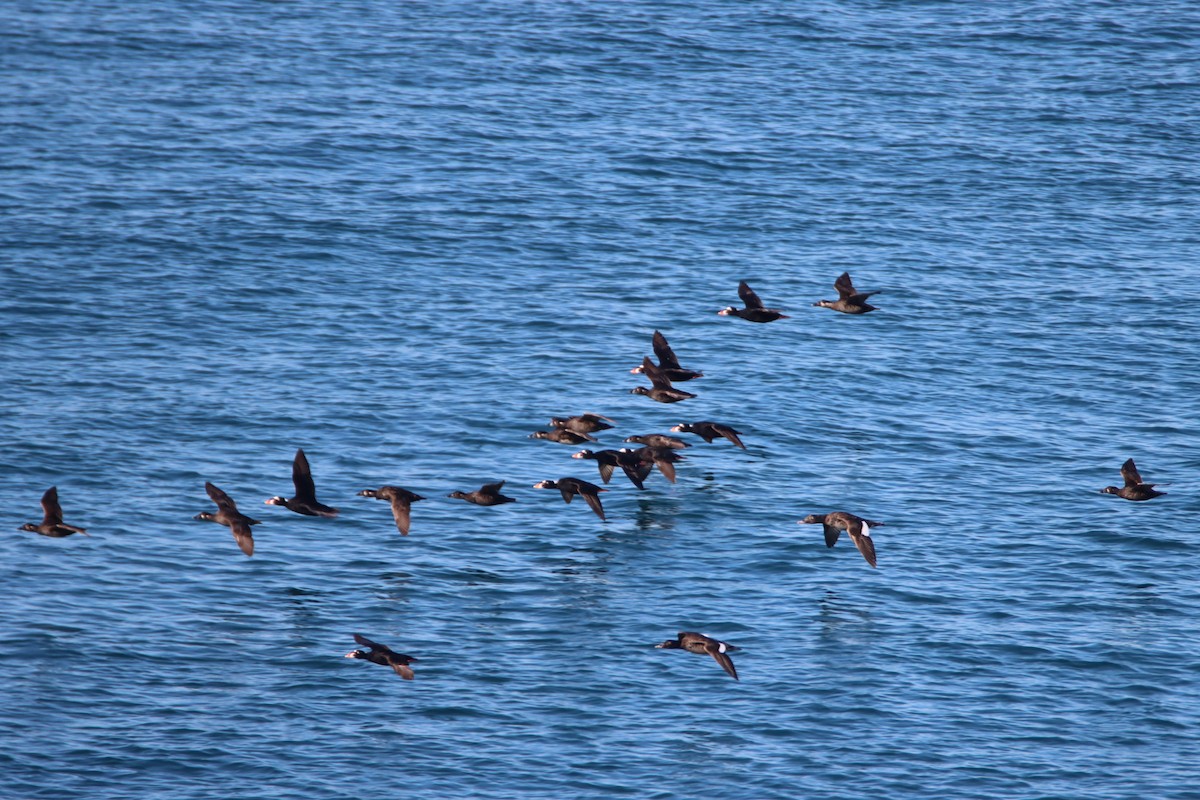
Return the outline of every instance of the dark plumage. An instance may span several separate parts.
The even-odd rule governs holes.
[[[493,506],[517,501],[513,498],[505,496],[499,493],[505,481],[483,485],[480,489],[469,492],[455,491],[447,495],[451,498],[462,499],[480,506]]]
[[[685,459],[670,448],[662,447],[644,446],[640,448],[622,448],[619,452],[627,455],[631,458],[637,458],[642,464],[657,466],[662,474],[670,483],[676,483],[676,477],[674,464]]]
[[[33,532],[53,538],[59,538],[78,533],[86,536],[90,536],[84,528],[68,525],[63,522],[61,508],[58,499],[56,486],[52,486],[45,491],[41,499],[41,506],[43,510],[43,521],[39,524],[25,523],[18,530]]]
[[[876,310],[876,307],[866,303],[866,299],[880,291],[860,293],[855,290],[848,272],[843,272],[835,282],[834,287],[839,293],[838,301],[820,300],[812,305],[816,307],[822,307],[849,314],[864,314]]]
[[[602,481],[608,484],[615,468],[620,466],[631,482],[639,489],[644,489],[644,481],[648,476],[652,468],[652,464],[645,464],[640,457],[629,451],[619,450],[606,450],[594,451],[585,449],[573,454],[572,458],[593,460],[597,462]]]
[[[1167,493],[1155,490],[1154,486],[1168,484],[1144,484],[1132,458],[1125,461],[1121,468],[1121,473],[1124,483],[1122,487],[1109,486],[1102,489],[1101,493],[1113,494],[1131,501],[1146,501]]]
[[[298,449],[293,461],[292,476],[295,492],[293,498],[285,498],[277,495],[266,500],[264,504],[283,506],[299,514],[310,516],[333,517],[339,513],[338,509],[324,505],[316,499],[315,486],[307,459],[302,449]]]
[[[598,440],[586,433],[580,433],[564,427],[565,428],[556,428],[551,431],[538,431],[530,434],[529,438],[550,440],[557,443],[577,445],[586,442],[594,442]]]
[[[636,435],[625,438],[625,442],[637,443],[645,446],[658,447],[663,447],[675,449],[683,449],[692,446],[681,439],[661,434],[646,434],[644,435]]]
[[[667,403],[672,403],[696,397],[694,394],[672,387],[671,382],[660,368],[653,364],[648,356],[643,358],[643,372],[652,384],[652,388],[636,387],[630,391],[634,394],[645,395],[658,402]]]
[[[259,524],[259,522],[239,512],[233,500],[223,491],[210,482],[206,482],[205,487],[207,493],[217,506],[217,512],[202,512],[196,515],[194,519],[214,522],[229,527],[240,549],[248,556],[253,556],[254,544],[250,526]]]
[[[557,480],[544,480],[534,484],[532,488],[543,489],[558,489],[566,503],[570,504],[575,495],[579,495],[583,497],[593,511],[604,521],[605,514],[598,496],[598,492],[607,492],[608,490],[574,477],[564,477]]]
[[[410,527],[410,519],[411,503],[427,499],[403,488],[390,485],[385,485],[377,489],[366,489],[358,492],[358,496],[386,500],[390,503],[391,508],[397,528],[402,535],[408,535]]]
[[[363,659],[373,663],[390,667],[405,680],[413,680],[414,672],[409,665],[420,660],[415,657],[395,652],[386,646],[373,642],[360,634],[355,633],[354,638],[357,643],[369,648],[368,652],[358,648],[346,654],[345,658]]]
[[[832,548],[836,543],[842,530],[846,531],[857,548],[872,568],[876,568],[876,556],[873,541],[870,535],[870,528],[881,527],[884,523],[865,519],[849,513],[840,511],[824,514],[810,514],[797,524],[823,524],[826,547]]]
[[[763,303],[759,297],[749,286],[745,281],[740,281],[738,289],[738,293],[746,308],[738,308],[730,306],[717,312],[720,316],[734,316],[749,321],[759,323],[765,323],[789,317],[778,310],[765,308]]]
[[[691,423],[682,423],[671,428],[671,432],[688,433],[693,433],[704,439],[707,443],[711,443],[717,438],[722,437],[727,439],[742,449],[746,449],[739,437],[740,432],[727,425],[710,421],[699,421]]]
[[[661,649],[682,649],[696,654],[709,655],[732,677],[736,680],[740,680],[731,658],[727,653],[741,649],[727,643],[696,632],[679,632],[676,640],[667,640],[655,647]]]
[[[682,368],[677,358],[663,334],[656,330],[653,335],[652,342],[653,349],[659,360],[658,366],[669,380],[673,382],[682,382],[702,377],[704,373]],[[639,365],[629,371],[634,374],[642,374],[645,370],[644,365]]]
[[[566,418],[552,417],[549,422],[554,428],[565,429],[581,434],[591,433],[612,428],[614,420],[599,414],[587,413]]]

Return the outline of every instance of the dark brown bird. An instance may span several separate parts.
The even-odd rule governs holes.
[[[640,448],[622,448],[619,452],[625,454],[630,458],[636,458],[644,464],[656,466],[667,480],[672,483],[676,483],[676,476],[674,464],[685,459],[670,448],[660,447],[644,446]]]
[[[857,548],[872,568],[876,568],[876,556],[873,541],[870,535],[870,528],[881,527],[884,523],[865,519],[849,513],[840,511],[824,514],[810,514],[797,524],[823,524],[826,547],[832,548],[836,543],[842,530],[846,531]]]
[[[717,438],[724,437],[742,449],[746,449],[739,437],[740,432],[727,425],[710,421],[698,421],[691,423],[682,423],[671,428],[671,432],[686,433],[693,433],[704,439],[707,443],[711,443]]]
[[[363,659],[373,663],[390,667],[405,680],[413,680],[414,672],[409,665],[420,660],[408,655],[397,653],[384,645],[373,642],[360,634],[355,633],[354,638],[356,642],[368,648],[368,652],[357,648],[346,654],[345,658]]]
[[[233,500],[223,491],[211,483],[206,481],[205,487],[207,493],[217,506],[217,512],[202,512],[196,515],[194,519],[214,522],[229,527],[238,545],[247,556],[253,556],[254,544],[250,526],[259,524],[259,522],[239,512]]]
[[[866,303],[866,299],[880,291],[860,293],[855,290],[848,272],[843,272],[835,282],[834,287],[839,293],[838,301],[820,300],[812,305],[816,307],[822,307],[849,314],[864,314],[878,309]]]
[[[1121,467],[1121,473],[1124,483],[1122,487],[1109,486],[1102,489],[1101,493],[1112,494],[1133,501],[1146,501],[1167,494],[1153,488],[1158,485],[1169,485],[1167,484],[1144,484],[1133,459],[1129,457]]]
[[[682,649],[695,654],[710,655],[734,680],[739,680],[735,667],[728,653],[740,649],[727,643],[696,632],[679,632],[676,640],[668,640],[654,647],[661,649]]]
[[[749,286],[745,281],[740,281],[738,289],[738,293],[746,308],[741,309],[731,306],[727,307],[716,313],[722,316],[734,316],[749,321],[759,323],[765,323],[789,317],[778,310],[766,308],[760,298]]]
[[[656,330],[653,335],[652,346],[655,353],[659,360],[659,367],[671,382],[683,382],[703,377],[703,373],[682,368],[677,358],[663,334]],[[639,365],[629,371],[634,374],[642,374],[645,366]]]
[[[335,517],[339,513],[338,509],[324,505],[316,499],[315,486],[307,459],[302,449],[298,449],[293,461],[292,476],[295,495],[291,498],[285,498],[277,495],[266,500],[264,504],[283,506],[299,514],[310,516]]]
[[[560,427],[550,431],[538,431],[530,434],[529,438],[542,439],[564,444],[570,444],[577,445],[586,442],[594,442],[598,440],[586,433],[581,433],[564,427]]]
[[[455,491],[447,495],[451,498],[462,499],[480,506],[494,506],[517,501],[513,498],[505,496],[499,493],[505,482],[501,481],[496,483],[484,484],[480,489],[469,492]]]
[[[675,449],[684,449],[692,446],[681,439],[661,434],[646,434],[644,435],[636,435],[625,438],[625,442],[637,443],[645,446],[658,447],[663,447]]]
[[[610,491],[580,479],[572,477],[565,477],[557,480],[544,480],[534,484],[532,488],[543,489],[558,489],[566,503],[570,504],[575,495],[581,495],[590,507],[601,519],[605,521],[605,514],[598,493]]]
[[[595,451],[585,449],[573,454],[572,458],[593,460],[597,462],[602,481],[608,484],[615,469],[618,465],[637,489],[644,489],[644,481],[648,476],[652,468],[652,464],[644,463],[640,457],[629,452],[611,449]]]
[[[614,420],[599,414],[587,413],[566,418],[552,417],[549,423],[555,428],[566,429],[578,433],[584,434],[591,433],[612,428]]]
[[[33,532],[53,538],[62,538],[76,533],[91,537],[84,528],[68,525],[63,522],[62,511],[58,499],[56,485],[45,491],[41,499],[41,506],[43,510],[43,519],[40,524],[26,523],[21,526],[19,530]]]
[[[390,503],[391,508],[397,528],[402,535],[408,535],[410,527],[410,521],[411,503],[426,499],[426,498],[403,488],[391,485],[385,485],[377,489],[366,489],[358,492],[358,496],[386,500]]]
[[[630,391],[634,394],[645,395],[658,402],[667,403],[672,403],[696,397],[694,394],[672,387],[671,382],[660,368],[652,363],[649,357],[643,357],[642,373],[652,382],[652,388],[636,387]]]

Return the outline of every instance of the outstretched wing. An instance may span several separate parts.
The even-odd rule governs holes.
[[[828,547],[832,548],[838,540],[840,535],[840,529],[837,528],[827,523],[823,524],[825,542]]]
[[[62,524],[62,512],[58,499],[56,486],[51,486],[43,495],[41,499],[41,504],[44,514],[43,525],[51,525]]]
[[[662,389],[668,389],[672,388],[671,382],[662,369],[652,363],[649,357],[644,357],[643,362],[643,373],[651,382],[655,388]]]
[[[391,660],[390,665],[396,673],[406,680],[413,680],[415,674],[412,668],[406,664],[396,660]]]
[[[292,477],[294,485],[296,499],[312,503],[316,503],[315,487],[308,461],[302,449],[298,449],[293,462]]]
[[[843,272],[835,281],[834,286],[838,293],[841,300],[848,300],[856,294],[851,278],[847,272]]]
[[[387,646],[372,641],[361,634],[356,633],[352,636],[357,643],[377,651],[388,653],[392,652]]]
[[[587,493],[581,493],[590,508],[598,515],[600,519],[605,520],[605,514],[600,500],[597,494]]]
[[[409,535],[411,502],[408,498],[392,494],[390,501],[391,508],[397,528],[402,535]]]
[[[736,680],[740,680],[730,656],[724,650],[728,648],[721,642],[709,642],[706,646],[706,650],[727,673]]]
[[[738,436],[739,432],[726,425],[713,424],[713,430],[742,449],[747,449]]]
[[[858,520],[851,523],[847,530],[849,536],[859,551],[872,568],[876,568],[876,557],[874,544],[869,532],[869,527],[863,520]]]
[[[214,485],[210,482],[206,482],[205,486],[207,494],[216,504],[219,510],[225,512],[238,513],[235,502],[222,490]]]
[[[1125,486],[1132,487],[1142,484],[1143,481],[1133,459],[1129,458],[1121,467],[1121,474],[1123,478]]]
[[[745,281],[740,281],[738,289],[738,293],[740,298],[748,309],[763,309],[764,305],[759,297],[749,286]]]
[[[654,333],[652,341],[653,349],[659,361],[659,366],[665,369],[682,369],[677,358],[663,334],[656,330]]]
[[[230,527],[236,542],[241,550],[248,556],[252,556],[254,549],[254,542],[251,531],[250,524],[241,520],[236,520],[230,524]]]

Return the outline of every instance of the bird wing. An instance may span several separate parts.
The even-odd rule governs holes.
[[[1125,486],[1130,487],[1136,486],[1142,484],[1143,482],[1139,472],[1136,467],[1133,459],[1129,458],[1121,467],[1121,474],[1123,478]]]
[[[222,490],[209,482],[206,482],[205,486],[207,494],[216,504],[219,510],[225,512],[238,513],[235,502]]]
[[[407,498],[392,494],[390,501],[391,508],[397,528],[402,535],[408,535],[410,524],[411,501]]]
[[[644,481],[649,475],[653,467],[653,463],[641,462],[634,464],[621,464],[623,470],[631,482],[639,489],[644,489]]]
[[[745,281],[740,281],[738,289],[738,295],[748,309],[760,309],[764,308],[764,304],[759,297],[749,286]]]
[[[485,484],[478,490],[481,494],[493,495],[498,495],[506,481],[503,480],[495,483]]]
[[[43,525],[53,525],[62,524],[62,512],[58,499],[56,486],[51,486],[43,495],[41,499],[41,504],[44,514]]]
[[[840,533],[840,529],[825,522],[823,525],[825,541],[827,547],[833,547],[839,539]]]
[[[838,292],[840,299],[849,301],[855,296],[856,292],[848,272],[844,272],[835,280],[834,287]]]
[[[676,473],[673,462],[665,458],[655,458],[653,463],[658,467],[663,476],[667,478],[670,483],[676,483]]]
[[[413,680],[415,674],[412,668],[406,664],[396,660],[389,660],[389,664],[398,675],[406,680]]]
[[[659,366],[663,368],[678,369],[682,369],[677,358],[666,339],[657,329],[654,333],[652,343],[653,349],[659,360]]]
[[[603,483],[608,484],[610,481],[616,465],[599,462],[597,462],[600,475]]]
[[[714,431],[741,448],[746,449],[744,445],[738,436],[739,432],[726,425],[719,425],[715,424],[712,426]]]
[[[728,648],[721,642],[712,641],[706,644],[705,649],[728,674],[736,680],[740,680],[730,656],[724,650]]]
[[[250,525],[247,521],[235,520],[230,524],[230,528],[239,547],[247,556],[252,556],[254,549],[254,542]]]
[[[672,389],[671,382],[662,369],[652,363],[648,356],[643,358],[643,373],[651,382],[654,388],[663,389]]]
[[[862,520],[856,520],[849,525],[847,529],[848,534],[859,551],[872,568],[876,568],[876,557],[874,544],[869,532],[869,526]]]
[[[565,503],[570,504],[577,491],[576,487],[568,481],[564,480],[566,479],[555,482]]]
[[[606,519],[600,499],[596,493],[586,493],[582,492],[580,493],[589,506],[602,520]]]
[[[295,499],[312,503],[316,503],[315,487],[308,461],[302,449],[298,449],[293,462],[292,475],[295,491]]]
[[[356,633],[352,636],[357,643],[377,651],[385,653],[391,653],[392,651],[387,646],[372,641],[361,634]]]

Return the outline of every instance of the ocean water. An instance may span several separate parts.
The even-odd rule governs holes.
[[[50,3],[0,2],[0,365],[0,795],[7,798],[328,798],[362,793],[464,798],[1200,798],[1199,305],[1200,12],[1189,2],[778,2]],[[655,473],[640,492],[617,476],[604,497],[608,522],[531,484],[568,475],[599,481],[571,447],[527,438],[553,416],[587,411],[616,419],[599,446],[689,420],[719,419],[743,431],[747,449],[693,439],[674,486]],[[656,328],[703,378],[685,385],[699,397],[669,407],[629,393]],[[841,509],[882,521],[873,571],[845,538],[830,550],[803,515]],[[309,455],[321,500],[342,509],[337,520],[303,517],[261,501],[290,491],[290,462],[298,446]],[[223,528],[191,518],[210,507],[203,482],[219,484],[260,524],[249,560]],[[687,629],[736,643],[737,683],[708,658],[651,647]],[[16,531],[56,484],[67,519],[94,534],[55,540]],[[415,680],[348,658],[356,631],[418,657]],[[1098,494],[1129,456],[1169,494],[1144,504]],[[720,316],[742,278],[791,318],[762,326]],[[881,310],[858,318],[811,307],[845,270]],[[420,492],[408,538],[397,534],[386,505],[354,494],[387,482]],[[444,495],[503,479],[516,504],[480,509]]]

